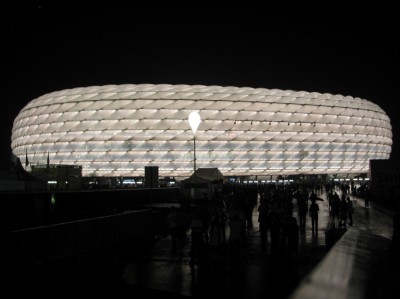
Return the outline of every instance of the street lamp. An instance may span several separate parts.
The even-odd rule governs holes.
[[[189,123],[191,128],[193,132],[194,138],[194,173],[196,170],[196,150],[195,135],[198,127],[201,121],[201,119],[199,113],[196,111],[194,111],[189,114]]]

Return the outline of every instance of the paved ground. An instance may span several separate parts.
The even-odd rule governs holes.
[[[36,265],[24,265],[20,263],[11,267],[6,283],[11,282],[16,292],[25,290],[19,286],[29,284],[32,288],[41,293],[47,290],[49,286],[70,291],[84,290],[94,291],[112,290],[116,293],[124,292],[149,296],[156,298],[178,298],[187,296],[201,298],[205,298],[218,295],[223,298],[284,298],[291,294],[301,281],[326,254],[325,243],[325,229],[329,219],[327,202],[325,194],[317,194],[325,200],[320,202],[319,231],[317,237],[311,234],[310,218],[307,216],[306,231],[300,237],[298,254],[290,260],[285,256],[275,256],[271,254],[270,242],[269,238],[266,254],[261,251],[257,208],[253,214],[253,228],[247,232],[246,246],[242,250],[239,264],[230,262],[228,256],[228,247],[223,247],[219,253],[210,248],[208,256],[191,267],[189,258],[190,242],[189,232],[184,240],[178,245],[176,250],[172,251],[172,239],[168,236],[159,236],[155,239],[139,240],[123,245],[118,248],[103,249],[91,254],[58,261],[49,261]],[[363,200],[354,198],[355,213],[354,218],[354,227],[364,230],[368,230],[387,239],[392,237],[392,218],[394,211],[370,202],[370,208],[365,208]],[[293,216],[298,217],[296,207]]]
[[[173,253],[170,237],[160,237],[135,267],[139,284],[145,287],[166,291],[172,293],[198,297],[206,297],[217,294],[223,297],[248,298],[264,298],[274,294],[274,298],[284,298],[292,292],[298,284],[326,254],[325,243],[325,230],[329,219],[326,193],[317,195],[325,200],[323,202],[319,201],[320,211],[318,236],[312,236],[310,218],[307,217],[306,232],[300,236],[299,253],[291,262],[284,258],[271,255],[269,241],[266,254],[261,253],[258,221],[258,213],[255,208],[253,215],[253,229],[247,232],[247,245],[242,251],[240,265],[232,266],[227,257],[227,248],[225,248],[222,257],[211,256],[206,263],[191,267],[189,261],[189,254],[190,238],[185,239],[177,251]],[[364,204],[364,200],[351,197],[354,203],[355,210],[354,217],[354,227],[362,230],[366,230],[390,240],[392,236],[392,218],[394,211],[373,203],[367,209]],[[296,207],[293,216],[298,217]]]
[[[302,282],[289,299],[315,299],[322,298],[339,299],[390,298],[400,298],[400,275],[399,260],[387,251],[390,246],[390,240],[374,234],[368,231],[350,227],[346,232],[324,258]]]
[[[190,248],[189,232],[186,239],[182,241],[175,253],[172,249],[172,244],[169,236],[159,238],[139,263],[136,263],[134,268],[137,274],[138,283],[143,287],[152,288],[186,296],[204,297],[219,295],[223,297],[248,298],[265,298],[272,294],[276,294],[275,298],[282,298],[288,295],[305,275],[322,259],[326,252],[325,247],[325,230],[328,220],[328,210],[327,201],[318,201],[320,208],[319,231],[317,236],[312,236],[310,218],[307,219],[306,232],[300,236],[298,255],[291,260],[284,256],[275,256],[271,255],[270,241],[268,237],[267,253],[263,254],[261,250],[258,220],[258,210],[254,208],[253,219],[253,228],[247,232],[247,240],[246,245],[241,252],[241,259],[239,264],[234,264],[229,261],[228,246],[222,248],[222,252],[213,254],[213,250],[208,258],[203,262],[199,261],[193,268],[190,264],[189,252]],[[296,207],[293,216],[298,217]],[[318,195],[325,200],[325,194]],[[229,236],[229,228],[226,235]]]

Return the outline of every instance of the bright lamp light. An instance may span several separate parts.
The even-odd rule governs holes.
[[[191,128],[193,132],[195,135],[198,128],[201,121],[201,119],[199,113],[196,111],[194,111],[189,114],[189,123]]]

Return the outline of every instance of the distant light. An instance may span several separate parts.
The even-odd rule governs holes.
[[[127,180],[123,180],[122,184],[135,184],[135,180],[131,179],[125,179]]]

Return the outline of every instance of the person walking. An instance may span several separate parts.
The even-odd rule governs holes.
[[[298,251],[299,237],[299,233],[300,229],[296,219],[295,217],[291,217],[290,222],[288,226],[288,232],[287,236],[288,242],[288,253],[291,255],[293,255],[297,253]]]
[[[300,196],[297,200],[299,216],[300,226],[300,230],[301,232],[305,232],[306,222],[306,217],[308,209],[308,205],[307,198],[308,197]]]
[[[352,226],[353,224],[353,216],[354,210],[353,203],[350,199],[350,197],[347,197],[347,210],[349,221],[349,225]]]
[[[339,212],[340,218],[339,227],[345,229],[346,229],[347,220],[348,214],[348,207],[347,202],[345,198],[345,195],[343,195],[339,205]]]
[[[269,228],[269,209],[265,199],[263,199],[258,209],[259,213],[259,219],[258,217],[260,235],[261,239],[261,244],[262,252],[264,253],[266,252],[267,244],[267,236]]]
[[[317,203],[316,202],[315,198],[313,198],[309,210],[309,216],[311,217],[312,229],[312,233],[314,236],[314,232],[316,236],[318,233],[318,217],[319,207]]]
[[[179,233],[179,227],[180,215],[175,206],[171,206],[170,209],[169,213],[167,216],[168,227],[172,240],[172,250],[175,251],[178,237]]]
[[[204,224],[202,220],[201,216],[198,210],[195,213],[190,225],[191,229],[191,234],[192,240],[190,254],[190,265],[194,267],[196,260],[200,258],[203,250],[204,250]]]
[[[243,225],[241,220],[240,219],[238,214],[235,214],[230,222],[229,248],[230,255],[230,259],[232,263],[233,266],[238,266],[238,264],[240,260],[240,256],[242,233],[242,229]]]

